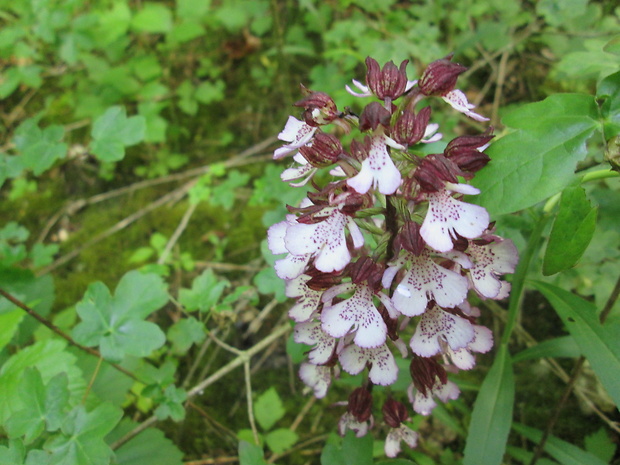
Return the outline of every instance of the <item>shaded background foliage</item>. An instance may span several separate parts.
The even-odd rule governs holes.
[[[205,336],[205,328],[234,347],[249,348],[272,330],[287,309],[281,285],[269,268],[263,242],[266,227],[283,217],[284,205],[300,198],[278,179],[281,168],[268,161],[276,138],[299,95],[298,84],[329,93],[341,105],[359,105],[343,86],[364,75],[363,59],[370,55],[380,62],[409,60],[409,78],[418,77],[426,64],[450,53],[470,68],[458,84],[501,133],[504,113],[557,92],[595,93],[597,81],[618,70],[619,11],[615,2],[578,0],[502,1],[283,1],[188,0],[162,1],[0,0],[0,196],[0,285],[69,333],[80,322],[75,308],[93,281],[102,281],[112,293],[128,271],[136,268],[161,277],[172,299],[149,318],[166,332],[166,343],[145,358],[140,354],[123,359],[120,364],[138,376],[138,383],[72,348],[53,345],[73,386],[73,401],[88,392],[87,410],[113,422],[122,406],[126,417],[105,441],[111,445],[159,408],[158,419],[173,418],[159,424],[174,446],[156,429],[146,430],[154,437],[126,444],[138,449],[152,439],[169,452],[168,463],[180,463],[182,450],[186,461],[237,455],[238,436],[248,439],[248,422],[240,399],[245,377],[236,372],[187,404],[177,387],[190,388],[231,359]],[[303,417],[295,409],[303,401],[291,360],[299,362],[302,349],[289,342],[286,354],[279,344],[253,363],[252,388],[268,405],[282,404],[280,413],[256,414],[265,439],[293,422],[300,425],[293,440],[283,432],[270,436],[269,453],[287,453],[284,464],[313,462],[340,412],[309,402]],[[599,206],[598,230],[579,266],[549,279],[603,307],[615,283],[618,266],[618,185],[611,182],[588,186],[588,194]],[[458,463],[474,397],[485,371],[483,367],[463,378],[464,398],[441,409],[428,420],[414,419],[428,439],[423,448],[409,456],[421,463]],[[518,367],[516,416],[524,423],[543,428],[550,403],[556,402],[564,383],[550,375],[548,366],[533,361]],[[584,448],[613,450],[603,422],[586,411],[610,405],[595,378],[587,375],[589,406],[573,401],[556,430],[557,435]],[[1,340],[3,369],[27,349],[40,354],[42,381],[32,372],[26,380],[34,386],[66,382],[43,373],[52,334],[30,318],[13,316]],[[538,293],[526,296],[524,317],[514,344],[521,346],[564,334],[562,324]],[[531,213],[499,217],[498,227],[522,249],[533,224]],[[457,135],[481,130],[475,122],[455,118],[437,122]],[[581,169],[603,161],[602,141],[590,141]],[[338,441],[331,437],[325,454],[337,457]],[[0,301],[1,315],[17,315],[5,299]],[[125,458],[118,447],[117,463],[148,463]],[[488,323],[502,326],[501,308]],[[566,370],[572,365],[560,358],[555,364]],[[46,438],[41,436],[32,443],[39,449]],[[481,357],[480,366],[490,366],[490,357]],[[20,436],[4,424],[12,440]],[[520,464],[518,450],[508,459]],[[14,452],[21,446],[3,441]],[[521,446],[516,434],[510,443]]]

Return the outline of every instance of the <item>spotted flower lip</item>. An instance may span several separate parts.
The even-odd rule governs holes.
[[[425,394],[419,391],[414,390],[413,384],[409,386],[408,394],[414,410],[421,415],[428,416],[437,405],[433,397],[439,398],[442,402],[446,402],[449,400],[453,400],[459,397],[460,391],[457,385],[453,382],[449,380],[443,385],[439,379],[437,379],[435,385]]]
[[[476,238],[486,230],[489,224],[489,215],[486,209],[477,205],[465,203],[452,197],[450,190],[470,195],[479,193],[478,189],[468,185],[446,183],[447,189],[434,193],[427,194],[429,208],[421,228],[420,233],[428,245],[439,252],[449,252],[453,247],[453,239],[456,233],[466,238]]]
[[[447,312],[435,306],[423,315],[410,342],[410,346],[413,352],[422,357],[431,357],[442,352],[442,342],[445,342],[453,350],[457,350],[465,347],[474,340],[475,332],[473,325],[465,318]]]
[[[469,271],[468,275],[473,287],[479,295],[493,299],[502,299],[508,296],[510,287],[510,283],[498,279],[499,276],[506,273],[514,273],[518,260],[518,253],[516,248],[511,240],[503,240],[496,237],[494,241],[484,246],[477,245],[474,241],[470,241],[468,252],[472,257],[474,265]]]
[[[332,377],[331,368],[326,366],[319,366],[309,363],[302,363],[299,372],[300,379],[310,388],[314,391],[315,398],[324,398],[331,383]]]
[[[477,121],[482,122],[489,121],[489,119],[472,111],[475,107],[475,105],[469,103],[464,93],[457,89],[455,89],[442,96],[442,99],[456,110]]]
[[[372,188],[378,190],[381,194],[388,195],[394,194],[401,184],[401,174],[394,164],[388,152],[387,147],[388,142],[395,144],[400,148],[405,149],[393,141],[383,134],[378,134],[370,137],[370,147],[368,156],[362,163],[362,167],[359,173],[347,181],[347,184],[361,194],[365,194]]]
[[[387,386],[392,384],[396,381],[398,374],[398,367],[392,353],[385,344],[379,346],[375,348],[364,348],[351,344],[344,348],[339,355],[339,360],[344,371],[353,375],[359,374],[369,363],[370,365],[369,378],[374,384]]]

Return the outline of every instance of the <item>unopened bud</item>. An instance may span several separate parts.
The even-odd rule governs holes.
[[[293,104],[295,106],[304,108],[305,110],[302,115],[303,118],[307,124],[314,127],[330,123],[340,116],[335,103],[329,95],[323,92],[313,92],[306,88],[302,84],[302,90],[307,96]]]
[[[431,111],[431,107],[427,106],[420,111],[417,116],[412,112],[406,109],[395,124],[390,134],[392,138],[401,145],[410,146],[416,144],[423,138],[430,119]]]
[[[384,404],[382,408],[384,419],[387,425],[393,428],[396,428],[400,427],[401,423],[407,420],[409,417],[406,406],[402,403],[393,399],[394,398],[389,398]]]
[[[380,124],[387,128],[390,122],[391,114],[380,102],[375,101],[367,105],[362,112],[359,122],[359,127],[360,131],[366,131],[370,129],[375,130]]]
[[[454,89],[459,75],[468,69],[464,66],[451,62],[451,54],[448,57],[435,61],[428,65],[418,82],[418,85],[423,94],[428,96],[435,95],[441,96],[446,94]]]
[[[371,90],[379,99],[383,100],[387,99],[394,100],[401,96],[405,90],[407,85],[406,66],[409,60],[404,60],[398,69],[392,61],[390,61],[384,65],[383,69],[380,69],[378,62],[371,57],[367,57],[366,62],[367,68],[366,81]]]
[[[359,258],[356,262],[351,265],[349,272],[351,279],[354,284],[359,284],[366,283],[373,289],[380,285],[384,271],[385,271],[384,266],[376,263],[371,257],[364,256]]]
[[[484,167],[490,160],[489,156],[477,149],[485,146],[491,141],[494,136],[489,134],[482,134],[473,136],[461,136],[454,139],[448,144],[444,150],[444,155],[453,162],[463,171],[469,173],[475,173]]]
[[[348,402],[348,412],[352,414],[358,422],[365,422],[370,418],[372,411],[372,394],[366,389],[361,387],[356,389],[350,394]]]
[[[415,354],[414,353],[410,366],[410,373],[414,387],[424,395],[433,388],[438,377],[442,384],[446,384],[448,380],[447,378],[447,374],[443,366],[438,363],[434,358],[421,357]]]
[[[320,132],[317,132],[311,142],[300,148],[299,150],[303,157],[314,167],[324,167],[329,166],[335,163],[343,152],[342,146],[338,138],[332,135]]]
[[[446,182],[457,183],[458,181],[457,176],[462,174],[458,166],[441,154],[433,154],[425,157],[420,164],[414,173],[414,177],[418,182],[422,190],[428,193],[441,191],[444,187]]]
[[[404,225],[399,235],[399,242],[401,247],[417,256],[424,250],[426,243],[420,233],[420,225],[413,221],[407,221]]]

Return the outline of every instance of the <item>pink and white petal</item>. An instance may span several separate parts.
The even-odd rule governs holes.
[[[351,329],[355,321],[351,318],[350,311],[347,310],[347,299],[334,305],[324,307],[321,313],[321,321],[323,330],[333,337],[338,338],[345,336]],[[340,314],[345,313],[345,318]]]
[[[312,176],[318,170],[307,163],[306,165],[300,165],[296,167],[286,169],[282,172],[280,176],[283,182],[287,182],[294,181],[306,177],[301,183],[297,183],[294,187],[298,187],[301,185],[305,185]]]
[[[361,194],[367,193],[370,189],[373,183],[373,174],[368,167],[369,162],[368,164],[365,159],[362,163],[362,167],[359,173],[353,177],[347,180],[347,184],[357,192]]]
[[[355,344],[361,347],[370,348],[379,346],[385,343],[387,334],[387,328],[385,323],[376,309],[372,306],[368,306],[364,315],[359,318],[357,331],[354,340]]]
[[[327,241],[323,247],[318,253],[314,264],[317,269],[326,273],[343,270],[350,261],[351,256],[346,243],[344,232],[341,237],[331,241]]]
[[[462,183],[456,183],[446,182],[445,185],[446,189],[451,190],[449,191],[460,193],[466,195],[478,195],[480,192],[480,190],[470,185]]]
[[[277,276],[284,280],[288,280],[296,278],[304,272],[311,257],[311,254],[299,255],[288,254],[285,258],[275,261],[274,268]]]
[[[345,89],[352,95],[358,97],[368,97],[373,95],[369,88],[358,81],[354,79],[352,81],[354,85],[361,93],[359,92],[353,91],[349,85],[345,85]]]
[[[469,103],[464,93],[458,89],[454,89],[441,98],[456,110],[477,121],[483,122],[489,120],[489,118],[484,117],[470,110],[472,110],[476,106]]]
[[[441,348],[440,338],[446,341],[449,346],[453,351],[467,346],[474,338],[475,334],[473,326],[469,321],[461,317],[446,312],[435,306],[434,308],[426,312],[422,317],[410,342],[410,346],[414,353],[424,357],[430,357],[440,352]]]
[[[323,366],[319,366],[304,362],[300,367],[299,374],[300,378],[305,385],[312,389],[313,389],[315,397],[322,398],[325,396],[332,379],[330,367]]]
[[[447,189],[436,193],[431,193],[427,195],[429,202],[429,209],[421,228],[420,233],[427,244],[439,252],[449,252],[453,247],[452,239],[455,231],[465,238],[476,238],[489,226],[489,213],[482,207],[453,199]]]
[[[368,361],[368,353],[369,349],[363,349],[353,344],[346,347],[339,355],[339,361],[343,370],[352,375],[356,375],[363,371]]]
[[[282,221],[273,225],[269,228],[267,232],[268,242],[268,246],[271,252],[275,255],[277,255],[289,252],[285,245],[284,239],[287,229],[291,224],[287,221]]]
[[[363,246],[365,241],[362,233],[359,227],[351,217],[347,217],[347,223],[350,235],[353,242],[354,249],[357,249]]]
[[[310,126],[304,122],[299,120],[290,115],[284,129],[278,134],[278,139],[289,142],[291,143],[274,150],[274,159],[279,159],[284,157],[295,151],[299,148],[303,146],[311,140],[317,128]]]
[[[323,224],[326,220],[322,222],[313,224],[308,224],[298,223],[290,226],[287,230],[284,240],[286,248],[289,252],[295,255],[315,254],[321,248],[324,243],[324,238],[322,237],[322,233],[325,228]]]
[[[411,256],[410,254],[404,254],[404,255],[396,259],[384,272],[382,279],[382,286],[387,289],[389,289],[391,285],[394,278],[398,272],[407,262]]]
[[[444,403],[450,400],[454,400],[458,398],[460,394],[460,390],[457,385],[453,382],[448,379],[447,383],[442,385],[440,381],[438,381],[433,388],[433,394],[439,398]]]
[[[453,351],[448,348],[449,355],[452,362],[455,366],[462,370],[468,370],[472,369],[475,365],[475,357],[471,354],[467,348],[463,348]]]
[[[400,442],[403,441],[411,448],[416,448],[417,442],[418,434],[402,423],[398,428],[391,428],[386,438],[384,449],[385,455],[392,458],[396,457],[401,450]]]
[[[351,413],[347,412],[341,416],[338,425],[338,430],[340,435],[343,436],[346,434],[347,429],[354,431],[357,438],[362,437],[366,435],[368,431],[369,427],[369,422],[372,423],[372,415],[369,421],[363,422],[357,421],[355,417]]]
[[[419,391],[416,392],[412,403],[414,411],[421,415],[427,416],[431,414],[433,410],[437,405],[432,395],[432,391],[427,392],[426,396]]]
[[[391,385],[396,382],[398,375],[398,368],[393,355],[384,343],[383,345],[373,349],[365,349],[371,351],[371,355],[370,360],[372,364],[369,374],[369,378],[374,384],[386,386]]]
[[[493,346],[493,335],[492,331],[488,328],[484,326],[478,325],[474,325],[474,329],[475,335],[474,340],[469,343],[468,348],[473,351],[479,353],[485,353],[489,351]]]
[[[311,363],[318,365],[326,363],[332,355],[336,340],[324,332],[321,328],[320,322],[314,321],[301,323],[296,325],[294,331],[294,338],[295,342],[315,346],[309,353],[308,358]]]
[[[421,141],[419,142],[426,143],[432,143],[441,140],[443,136],[442,133],[436,133],[439,128],[439,124],[432,123],[427,125],[425,132]]]
[[[390,318],[395,319],[401,314],[396,308],[391,298],[381,292],[376,294],[380,301],[382,302],[386,309]]]

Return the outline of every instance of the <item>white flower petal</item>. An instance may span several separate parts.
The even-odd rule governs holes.
[[[347,184],[361,194],[365,194],[372,186],[384,195],[391,195],[397,190],[401,182],[401,174],[394,164],[387,150],[386,141],[386,136],[379,134],[371,137],[370,149],[368,157],[363,161],[361,171],[355,176],[347,181]]]
[[[319,366],[304,362],[301,364],[299,372],[300,379],[309,387],[313,389],[315,397],[320,398],[324,397],[331,382],[331,368],[324,366]]]
[[[285,258],[275,261],[274,268],[277,276],[284,280],[288,280],[296,278],[304,272],[311,257],[311,254],[299,255],[288,254]]]
[[[452,238],[455,232],[466,238],[476,238],[487,229],[489,222],[488,212],[482,207],[454,199],[446,189],[435,193],[431,193],[427,195],[429,202],[429,209],[421,228],[420,233],[427,244],[439,252],[449,252],[453,247]]]
[[[308,358],[311,363],[318,365],[326,363],[332,355],[336,340],[324,332],[319,321],[310,321],[308,322],[300,323],[295,326],[294,333],[294,338],[295,342],[310,345],[315,347],[308,353]]]
[[[470,110],[472,110],[476,106],[469,103],[464,93],[458,89],[454,89],[441,98],[456,110],[475,120],[480,122],[489,121],[489,118],[484,117]]]
[[[501,281],[498,278],[501,274],[514,272],[518,261],[518,253],[512,241],[508,240],[501,240],[482,246],[470,243],[467,251],[475,265],[469,271],[469,276],[475,290],[481,295],[488,298],[501,299],[507,296],[509,289],[509,284]]]
[[[273,158],[278,159],[285,157],[303,146],[311,140],[317,128],[310,126],[304,122],[298,120],[290,115],[284,129],[278,136],[279,139],[290,143],[275,150]]]
[[[467,346],[474,338],[475,334],[473,326],[469,321],[461,317],[449,313],[436,306],[423,315],[410,342],[410,346],[413,352],[423,357],[430,357],[441,352],[441,346],[440,341],[445,340],[452,350],[457,350]]]
[[[397,456],[401,449],[400,442],[403,441],[411,448],[416,447],[417,443],[418,434],[402,423],[400,427],[390,429],[385,442],[384,451],[387,456],[393,458]]]

